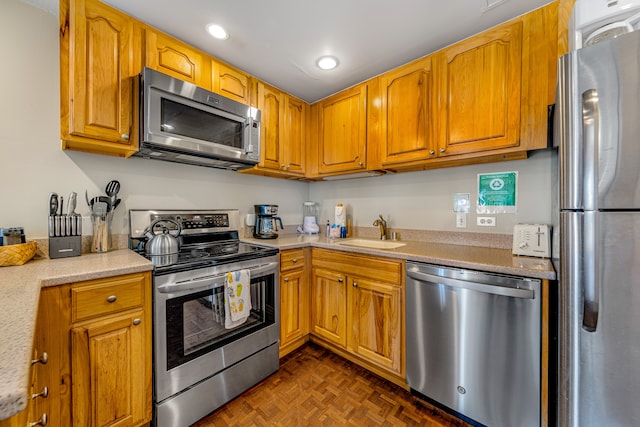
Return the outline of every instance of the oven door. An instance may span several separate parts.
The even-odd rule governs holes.
[[[154,299],[155,401],[159,402],[211,376],[265,348],[279,341],[279,298],[278,257],[274,256],[190,271],[164,275],[154,277]],[[250,273],[251,314],[244,324],[227,329],[225,325],[224,298],[225,273],[246,268]]]

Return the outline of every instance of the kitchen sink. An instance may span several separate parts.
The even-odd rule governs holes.
[[[401,247],[407,244],[396,241],[378,240],[352,239],[337,243],[340,245],[347,246],[352,246],[365,248],[380,249],[393,249]]]

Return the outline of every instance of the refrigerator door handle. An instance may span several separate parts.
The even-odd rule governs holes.
[[[597,327],[599,312],[599,296],[598,281],[596,277],[596,212],[591,211],[584,213],[583,244],[583,258],[582,262],[583,266],[583,311],[582,328],[588,332],[595,332]]]
[[[582,152],[584,157],[583,162],[584,167],[583,170],[583,206],[585,211],[596,209],[596,193],[597,189],[596,182],[596,167],[598,159],[595,157],[599,143],[599,124],[600,118],[598,92],[596,89],[590,89],[582,93],[582,114],[583,142],[584,148]]]

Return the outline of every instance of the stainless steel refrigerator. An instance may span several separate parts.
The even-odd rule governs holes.
[[[559,149],[559,180],[558,205],[559,233],[559,302],[558,425],[563,427],[616,426],[640,426],[640,30],[571,52],[560,59],[556,100],[555,142]]]

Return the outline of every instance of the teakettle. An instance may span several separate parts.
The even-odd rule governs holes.
[[[153,222],[144,232],[144,233],[148,240],[145,245],[145,253],[150,256],[165,256],[174,255],[177,257],[179,250],[179,243],[178,238],[181,232],[181,225],[176,221],[168,219],[160,219]],[[173,232],[165,226],[161,226],[162,233],[157,234],[155,230],[156,224],[167,222],[175,224],[178,230]],[[169,263],[170,258],[166,258],[166,263],[163,261],[163,266]]]

